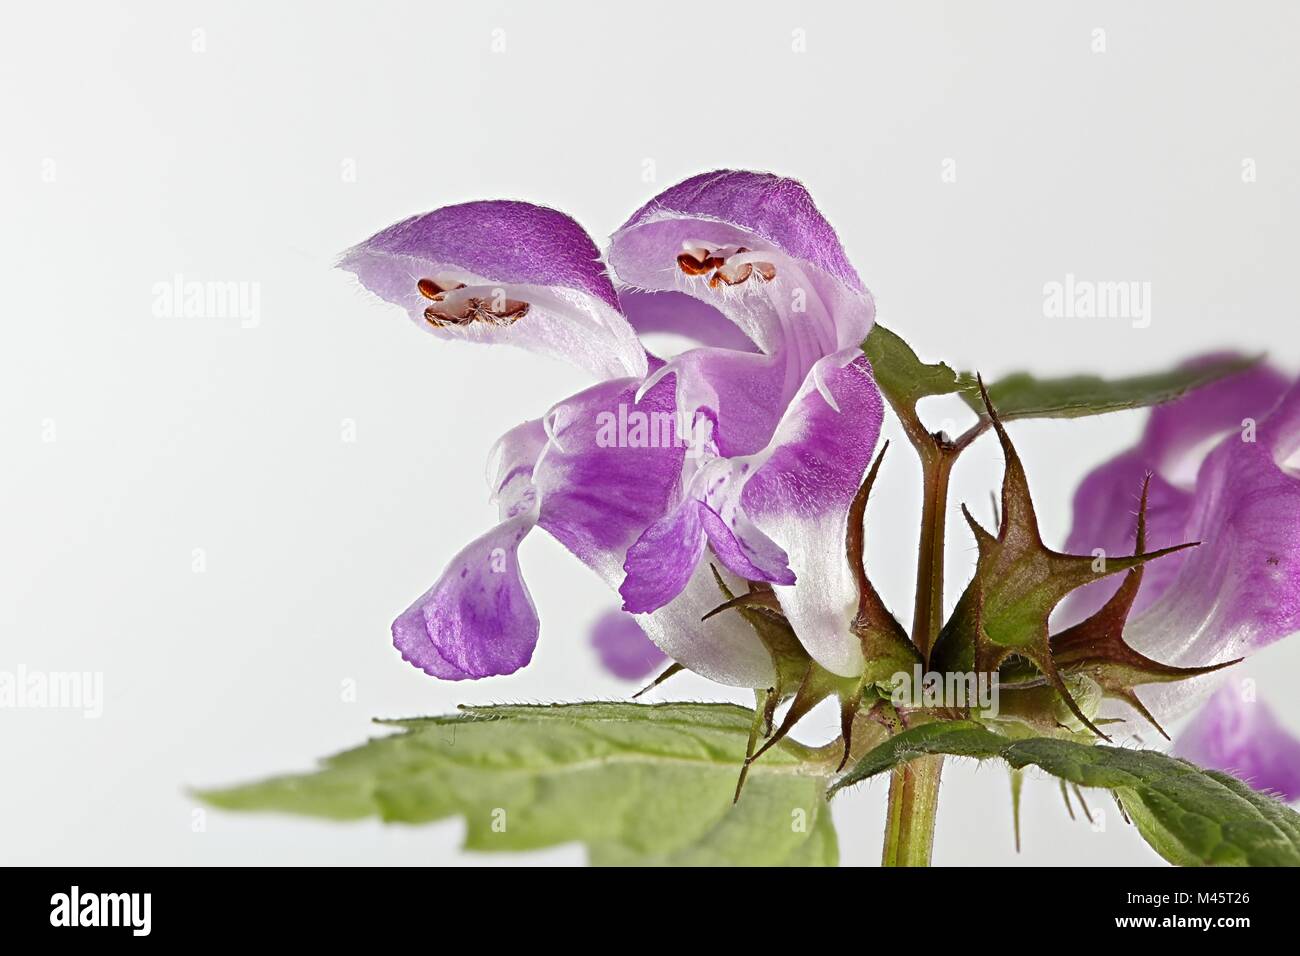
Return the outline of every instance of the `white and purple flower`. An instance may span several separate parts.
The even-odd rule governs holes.
[[[1145,476],[1150,475],[1147,521],[1147,545],[1159,548],[1190,540],[1202,543],[1149,565],[1125,632],[1126,640],[1142,654],[1177,666],[1199,666],[1247,656],[1300,629],[1300,386],[1262,364],[1204,387],[1153,411],[1139,444],[1091,472],[1080,485],[1074,500],[1074,525],[1066,548],[1082,554],[1100,548],[1108,554],[1123,554],[1131,545],[1126,532]],[[1210,767],[1236,772],[1260,786],[1298,797],[1296,758],[1300,748],[1276,723],[1263,703],[1244,704],[1230,687],[1213,698],[1180,735],[1175,751]],[[1154,685],[1142,693],[1145,705],[1163,721],[1185,715],[1209,696],[1226,675],[1219,673],[1186,681]],[[1079,590],[1063,608],[1071,624],[1100,607],[1118,584],[1102,581]]]
[[[610,241],[607,270],[595,245],[576,221],[554,210],[519,202],[477,202],[448,207],[398,223],[344,253],[340,265],[435,336],[518,346],[569,359],[596,376],[596,384],[510,431],[496,446],[491,483],[501,522],[456,555],[438,582],[393,623],[394,642],[407,660],[434,676],[457,680],[511,673],[530,661],[540,624],[518,563],[518,545],[535,525],[547,530],[618,592],[655,644],[676,661],[722,684],[768,687],[776,676],[772,654],[739,615],[704,616],[721,600],[709,564],[716,564],[730,585],[751,581],[771,585],[809,654],[830,671],[853,677],[863,666],[860,642],[848,629],[857,605],[857,587],[841,550],[849,508],[878,438],[884,406],[860,347],[874,320],[874,304],[831,229],[799,182],[768,174],[726,171],[699,175],[666,191],[635,213]],[[602,440],[602,425],[631,409],[654,421],[675,421],[679,441],[612,443]],[[701,344],[665,361],[646,352],[637,334],[665,329],[685,333]]]
[[[722,171],[695,176],[652,199],[614,233],[604,258],[582,227],[561,212],[521,202],[485,201],[447,207],[400,222],[346,252],[339,265],[434,336],[513,345],[570,360],[593,375],[594,384],[511,430],[496,443],[489,472],[500,522],[453,557],[440,579],[393,624],[394,643],[405,659],[433,676],[455,680],[513,673],[532,658],[541,625],[519,565],[518,545],[535,526],[545,529],[621,595],[625,612],[604,622],[596,645],[618,673],[642,672],[657,654],[614,660],[629,628],[639,626],[662,654],[706,677],[734,686],[766,688],[777,679],[774,652],[740,615],[708,615],[721,601],[714,568],[730,591],[760,593],[774,602],[809,657],[831,674],[853,679],[864,672],[863,643],[851,628],[861,595],[843,548],[852,503],[879,437],[884,405],[861,347],[874,322],[874,303],[830,227],[799,182],[763,173]],[[1143,656],[1193,668],[1242,656],[1300,629],[1300,388],[1262,365],[1205,387],[1155,411],[1139,444],[1087,476],[1076,495],[1069,552],[1127,554],[1136,499],[1150,474],[1145,536],[1153,551],[1196,540],[1201,547],[1171,555],[1147,568],[1124,638]],[[1257,773],[1267,762],[1248,745],[1277,746],[1280,733],[1237,734],[1218,697],[1180,743],[1290,793],[1291,783]],[[1216,677],[1154,685],[1141,702],[1162,720],[1176,717],[1212,691]],[[1120,584],[1103,580],[1073,595],[1054,624],[1074,624],[1101,606]],[[647,351],[641,336],[672,331],[697,343],[679,354],[661,357]],[[649,425],[650,439],[624,434],[632,416]]]

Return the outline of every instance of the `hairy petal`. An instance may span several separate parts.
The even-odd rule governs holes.
[[[728,520],[707,504],[700,501],[697,505],[704,530],[713,552],[727,569],[743,579],[793,586],[797,578],[788,565],[788,558],[783,549],[756,527],[743,512],[737,512]]]
[[[771,359],[763,388],[777,392],[776,402],[765,402],[767,435],[813,365],[827,355],[862,343],[874,320],[874,303],[846,257],[834,231],[824,219],[801,184],[769,173],[721,171],[697,176],[667,190],[634,214],[612,237],[608,259],[620,281],[637,289],[659,292],[681,291],[717,308]],[[693,411],[700,392],[710,389],[709,369],[701,369],[696,361],[672,360],[669,367],[678,372],[679,406]],[[734,284],[720,281],[714,264],[697,270],[683,269],[679,255],[702,255],[708,249],[707,262],[722,256],[731,275],[748,276]],[[735,429],[724,410],[718,421],[724,441]],[[761,441],[734,441],[747,455],[762,447]]]
[[[1260,421],[1278,401],[1289,384],[1279,372],[1266,366],[1257,366],[1196,390],[1178,400],[1154,409],[1138,445],[1099,467],[1082,480],[1073,500],[1074,523],[1065,548],[1071,553],[1088,553],[1100,548],[1109,556],[1132,553],[1137,505],[1145,474],[1152,474],[1147,513],[1147,545],[1155,550],[1188,541],[1187,526],[1193,508],[1198,470],[1211,447],[1231,435],[1240,435],[1246,420]],[[1133,609],[1135,614],[1154,603],[1174,581],[1191,552],[1181,552],[1149,564]],[[1054,623],[1070,626],[1099,609],[1121,584],[1115,578],[1082,587],[1065,601]],[[1225,358],[1212,354],[1187,363],[1192,367]]]
[[[658,382],[637,400],[638,381],[626,379],[602,383],[557,405],[547,416],[552,437],[538,464],[536,481],[541,494],[540,524],[614,589],[620,588],[630,548],[647,528],[674,512],[682,500],[681,476],[686,452],[685,443],[634,446],[629,442],[608,442],[610,422],[618,419],[619,407],[654,417],[676,413],[672,379]],[[767,687],[775,676],[770,654],[739,615],[719,615],[705,622],[700,619],[721,601],[707,562],[697,561],[682,570],[682,583],[675,597],[636,618],[652,641],[673,659],[705,677],[733,686]]]
[[[1228,681],[1196,714],[1176,739],[1173,752],[1199,766],[1231,773],[1258,790],[1277,794],[1289,803],[1300,799],[1300,739],[1283,727],[1265,702],[1247,698],[1235,681]]]
[[[623,235],[641,226],[667,220],[727,225],[781,251],[792,258],[805,261],[857,293],[866,290],[844,252],[835,231],[823,217],[802,183],[765,172],[721,170],[701,173],[667,189],[634,213],[619,231]],[[679,246],[670,248],[673,259],[680,250]]]
[[[643,376],[647,360],[635,333],[620,311],[618,298],[591,239],[573,219],[553,209],[515,201],[480,201],[445,207],[403,220],[344,252],[338,266],[355,275],[367,290],[406,310],[416,324],[440,338],[511,344],[570,361],[598,376]],[[497,321],[481,310],[460,324],[429,320],[425,313],[429,308],[448,309],[464,316],[463,303],[471,298],[487,309],[510,313]],[[440,289],[451,289],[440,303],[419,290],[420,279],[434,280]]]
[[[518,546],[538,520],[537,496],[531,482],[532,464],[538,448],[539,423],[529,423],[510,432],[498,444],[498,484],[493,485],[501,516],[501,522],[455,555],[438,581],[395,621],[392,628],[394,643],[404,659],[431,675],[448,680],[470,679],[512,673],[529,662],[539,635],[539,620],[518,563]]]
[[[1183,536],[1203,543],[1189,551],[1175,578],[1156,601],[1130,621],[1126,634],[1132,646],[1149,657],[1179,666],[1208,664],[1248,655],[1300,629],[1300,460],[1300,384],[1289,390],[1273,411],[1259,420],[1254,442],[1232,434],[1214,449],[1201,467]],[[1176,717],[1204,698],[1216,681],[1200,678],[1144,691],[1145,702],[1162,719]]]
[[[785,550],[799,584],[775,588],[785,614],[809,653],[828,670],[847,676],[856,676],[864,665],[858,640],[848,629],[857,606],[857,587],[840,545],[845,539],[849,507],[870,462],[883,420],[883,404],[866,358],[857,349],[829,357],[811,372],[781,423],[765,460],[745,484],[741,497],[742,511],[777,545]]]
[[[681,292],[670,291],[648,292],[629,288],[619,291],[619,302],[627,319],[639,336],[658,333],[679,336],[700,345],[736,352],[758,352],[757,346],[714,305]]]
[[[704,552],[707,541],[701,518],[705,507],[695,499],[689,498],[671,513],[648,527],[628,549],[624,564],[625,577],[619,589],[624,599],[623,610],[633,613],[647,613],[665,606],[682,592],[691,579]]]

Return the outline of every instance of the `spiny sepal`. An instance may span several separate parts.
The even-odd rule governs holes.
[[[729,610],[737,610],[752,628],[771,656],[776,677],[775,689],[782,701],[792,694],[803,678],[808,665],[812,660],[786,619],[770,586],[760,582],[749,582],[747,594],[737,595],[728,587],[715,565],[710,567],[718,587],[725,600],[705,615],[703,621]]]
[[[1138,652],[1124,640],[1124,630],[1142,582],[1144,568],[1140,565],[1130,570],[1113,596],[1093,615],[1050,638],[1052,655],[1059,669],[1068,673],[1088,676],[1098,684],[1105,696],[1125,701],[1168,740],[1169,735],[1135,693],[1135,687],[1146,684],[1173,682],[1203,675],[1238,662],[1238,660],[1198,667],[1178,667],[1158,662]],[[1143,484],[1138,514],[1135,551],[1140,554],[1145,548],[1146,514],[1150,478],[1148,474]]]
[[[975,575],[937,639],[931,664],[942,669],[966,669],[980,672],[995,671],[1013,656],[1029,664],[1055,689],[1077,720],[1102,739],[1109,739],[1077,703],[1061,674],[1049,640],[1049,619],[1056,606],[1070,593],[1084,585],[1118,572],[1141,567],[1145,562],[1189,546],[1182,545],[1147,553],[1140,549],[1132,556],[1101,560],[1091,556],[1071,555],[1048,549],[1042,540],[1024,467],[981,382],[980,386],[988,416],[997,433],[1005,458],[997,535],[988,532],[963,506],[963,512],[977,542],[978,560]]]
[[[811,658],[780,611],[779,604],[767,585],[751,583],[748,595],[735,596],[714,567],[715,579],[726,601],[707,616],[733,609],[744,616],[772,655],[776,678],[774,687],[756,690],[755,717],[734,798],[739,799],[751,764],[788,735],[795,725],[820,702],[832,696],[839,698],[843,739],[842,767],[849,755],[855,718],[865,697],[874,694],[864,677],[844,677],[828,671]],[[791,700],[779,726],[773,729],[776,709],[787,700]]]
[[[705,617],[736,609],[752,625],[772,655],[777,676],[776,686],[760,693],[757,711],[766,709],[769,715],[766,730],[761,731],[758,716],[736,790],[738,800],[750,765],[789,733],[798,722],[820,702],[834,695],[840,704],[842,746],[841,770],[851,751],[855,720],[865,701],[877,702],[881,697],[879,689],[891,683],[897,673],[909,673],[923,662],[919,653],[885,605],[869,579],[865,565],[865,512],[870,493],[889,443],[885,444],[862,482],[849,508],[845,543],[846,555],[857,590],[857,611],[846,627],[859,640],[865,665],[857,677],[845,677],[826,670],[809,656],[782,612],[778,598],[769,585],[751,582],[748,593],[735,596],[714,567],[715,580],[726,600]],[[771,730],[771,712],[788,698],[791,702],[775,732]],[[755,749],[760,736],[767,739]]]
[[[903,628],[886,607],[868,577],[865,560],[865,513],[871,490],[889,446],[886,442],[863,480],[849,508],[846,536],[846,555],[856,586],[858,602],[857,611],[849,627],[860,643],[864,661],[863,684],[867,686],[887,683],[898,673],[910,673],[914,665],[923,663],[920,653]]]

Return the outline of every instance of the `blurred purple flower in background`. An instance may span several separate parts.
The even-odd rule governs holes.
[[[665,661],[666,656],[647,636],[634,616],[621,610],[611,610],[601,615],[592,627],[591,642],[604,668],[615,676],[628,680],[639,680],[646,677]]]
[[[1238,681],[1230,679],[1194,717],[1177,737],[1173,752],[1199,766],[1231,773],[1258,790],[1274,793],[1289,803],[1300,799],[1300,740],[1283,727],[1267,705],[1246,694]]]
[[[1128,531],[1145,474],[1151,476],[1147,523],[1147,546],[1160,548],[1184,541],[1201,541],[1199,546],[1152,563],[1148,568],[1125,636],[1139,652],[1174,665],[1195,666],[1247,656],[1300,629],[1300,387],[1268,366],[1255,366],[1153,410],[1139,444],[1091,472],[1081,483],[1074,499],[1074,524],[1066,548],[1082,554],[1099,548],[1114,556],[1132,551]],[[1295,796],[1300,775],[1300,747],[1278,726],[1263,703],[1244,703],[1231,676],[1219,673],[1174,684],[1152,685],[1141,693],[1144,702],[1162,722],[1183,716],[1203,702],[1224,679],[1229,683],[1192,720],[1178,741],[1179,752],[1204,765],[1235,772],[1251,783]],[[1081,588],[1064,606],[1065,623],[1073,623],[1099,607],[1119,585],[1104,581]]]

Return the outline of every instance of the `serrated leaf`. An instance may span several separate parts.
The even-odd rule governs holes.
[[[377,817],[387,822],[424,823],[459,815],[466,819],[466,847],[486,851],[517,851],[582,841],[595,864],[835,865],[839,853],[824,793],[833,766],[797,742],[783,741],[751,768],[743,798],[733,807],[733,795],[754,714],[744,707],[721,704],[590,703],[562,705],[472,707],[452,716],[381,722],[399,731],[326,759],[320,771],[198,793],[207,803],[229,810],[274,811],[343,820]]]
[[[1092,375],[1076,375],[1057,378],[1039,379],[1029,373],[1018,373],[1006,376],[988,387],[989,396],[1003,421],[1030,418],[1072,418],[1156,405],[1171,401],[1194,389],[1243,370],[1256,363],[1258,358],[1232,357],[1193,367],[1117,379],[1106,379]],[[972,375],[959,375],[961,395],[974,411],[983,415],[983,407]]]
[[[925,724],[900,733],[870,751],[831,788],[831,793],[924,755],[933,754],[1004,759],[1014,770],[1034,765],[1048,773],[1081,786],[1113,789],[1146,841],[1167,860],[1178,865],[1300,866],[1300,816],[1283,804],[1253,790],[1235,778],[1215,771],[1204,771],[1186,761],[1154,751],[1089,745],[1055,738],[1008,739],[970,720]]]

